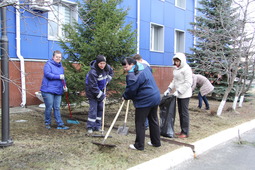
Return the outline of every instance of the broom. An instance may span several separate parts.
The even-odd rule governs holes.
[[[70,105],[68,94],[68,91],[66,91],[65,94],[66,100],[67,102],[70,115],[70,119],[67,120],[67,123],[70,124],[79,124],[79,121],[72,118],[72,114],[71,110]],[[64,80],[62,80],[64,87],[66,87],[66,84]]]

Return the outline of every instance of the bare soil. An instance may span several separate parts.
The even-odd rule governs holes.
[[[14,144],[8,147],[2,148],[0,154],[0,161],[1,169],[7,170],[16,169],[97,169],[126,169],[164,154],[183,146],[175,144],[179,142],[189,144],[218,132],[226,129],[254,119],[255,117],[254,104],[254,100],[244,103],[242,108],[237,108],[236,112],[230,109],[232,104],[227,102],[221,117],[215,116],[217,109],[219,105],[219,101],[214,101],[210,100],[211,111],[209,112],[203,109],[197,109],[197,98],[192,98],[190,102],[190,137],[185,139],[171,138],[163,138],[170,141],[162,141],[162,147],[156,148],[146,145],[144,151],[135,151],[128,148],[129,144],[133,144],[135,139],[134,128],[134,108],[131,107],[128,117],[127,127],[129,127],[129,134],[125,136],[117,134],[117,130],[118,126],[123,126],[125,112],[125,108],[121,113],[111,133],[112,138],[108,138],[105,142],[107,144],[113,144],[117,146],[113,148],[105,147],[100,147],[91,142],[103,143],[103,138],[96,138],[87,134],[85,129],[88,107],[73,110],[73,117],[81,123],[79,124],[68,124],[70,130],[57,130],[54,124],[51,130],[46,129],[43,122],[44,118],[43,111],[36,106],[31,106],[32,112],[26,113],[10,114],[10,126],[11,128],[10,135],[13,140]],[[121,103],[117,103],[106,106],[105,130],[105,134],[116,114]],[[63,121],[66,121],[69,117],[69,112],[67,107],[62,110]],[[180,130],[178,116],[177,112],[175,124],[175,131],[178,132]],[[146,138],[146,144],[150,139]]]

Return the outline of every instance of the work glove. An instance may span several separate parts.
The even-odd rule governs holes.
[[[104,100],[105,96],[105,94],[103,94],[100,96],[101,97],[96,99],[100,102]]]
[[[62,80],[66,79],[65,78],[64,74],[60,74],[60,79]]]
[[[172,94],[177,97],[179,96],[179,92],[177,90]]]
[[[171,89],[169,88],[164,92],[164,96],[168,96],[171,91]]]
[[[68,90],[67,86],[63,86],[64,93],[65,92],[69,91]]]

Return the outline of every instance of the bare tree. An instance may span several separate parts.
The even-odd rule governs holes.
[[[254,41],[255,35],[254,29],[255,31],[255,18],[253,18],[254,14],[254,10],[255,2],[254,0],[235,0],[233,6],[237,6],[240,10],[238,10],[240,18],[242,24],[240,28],[241,32],[240,36],[239,36],[237,41],[238,53],[241,57],[241,62],[238,68],[238,74],[236,80],[238,80],[235,84],[234,88],[235,92],[235,96],[232,107],[233,110],[236,110],[236,106],[239,98],[240,98],[239,103],[239,107],[241,107],[243,102],[245,93],[249,90],[253,81],[254,77],[254,53],[255,45]]]

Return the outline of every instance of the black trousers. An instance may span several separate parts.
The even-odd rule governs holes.
[[[153,146],[157,147],[161,146],[160,137],[160,130],[157,112],[158,106],[157,104],[157,106],[142,108],[136,108],[135,113],[135,119],[136,137],[135,143],[134,145],[136,149],[140,150],[144,150],[145,134],[145,125],[144,123],[147,116],[149,123],[149,127],[151,143],[153,144]]]
[[[188,107],[189,109],[189,104],[190,98],[185,98],[183,99],[177,98],[178,109],[180,121],[181,133],[187,135],[189,135],[189,112]]]

